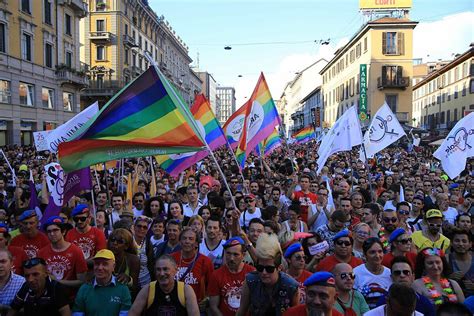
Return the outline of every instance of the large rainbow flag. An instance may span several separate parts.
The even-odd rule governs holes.
[[[242,131],[243,123],[244,123],[246,107],[247,103],[242,106],[228,118],[223,127],[224,134],[230,146],[234,149],[237,147]]]
[[[154,67],[150,68],[120,91],[92,118],[74,134],[70,141],[61,143],[59,147],[59,161],[65,172],[76,170],[98,163],[123,158],[149,156],[160,154],[174,154],[201,150],[205,145],[204,140],[200,134],[196,123],[187,107],[161,72]]]
[[[226,144],[226,139],[220,125],[211,109],[209,102],[202,93],[196,96],[193,106],[191,107],[191,111],[200,128],[201,132],[204,136],[212,151],[221,146]],[[155,156],[155,158],[162,168],[172,176],[176,176],[181,172],[204,158],[209,154],[208,150],[202,150],[202,151],[190,153],[171,155],[163,155]]]
[[[312,125],[306,127],[301,129],[297,132],[292,135],[292,138],[294,138],[296,142],[296,143],[301,144],[307,142],[311,140],[315,140],[316,138],[314,128]]]
[[[263,141],[259,143],[259,144],[256,149],[257,155],[261,156],[261,154],[265,156],[269,154],[275,149],[282,145],[282,144],[279,133],[277,129],[275,129],[273,133]]]
[[[265,79],[265,78],[262,72],[256,86],[250,98],[244,106],[246,106],[243,126],[236,152],[236,157],[241,168],[243,168],[245,163],[246,158],[257,146],[260,142],[272,134],[276,126],[281,123],[279,115]]]

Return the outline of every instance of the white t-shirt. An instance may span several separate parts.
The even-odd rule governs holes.
[[[218,245],[218,246],[213,249],[209,249],[206,243],[206,239],[204,238],[199,247],[199,252],[204,255],[211,259],[215,269],[220,267],[223,263],[223,260],[224,250],[223,246],[226,241],[225,240],[221,240],[221,241]]]
[[[328,224],[329,220],[326,215],[326,214],[322,208],[321,207],[319,216],[317,218],[310,229],[310,231],[316,231],[317,228],[325,225]],[[314,204],[313,203],[309,209],[309,211],[308,218],[312,216],[316,213],[318,208],[317,205]]]
[[[385,307],[386,305],[384,304],[363,314],[365,316],[384,316],[385,314]],[[415,311],[412,315],[413,316],[423,316],[423,314],[419,312]]]
[[[363,264],[358,266],[353,269],[355,276],[354,289],[357,289],[365,298],[367,303],[371,309],[375,308],[378,300],[382,296],[387,294],[388,290],[392,283],[391,276],[391,270],[383,266],[383,270],[382,274],[376,275],[367,270],[365,264]]]
[[[189,203],[184,205],[183,206],[183,210],[184,216],[189,217],[191,217],[198,214],[199,209],[204,205],[198,201],[197,205],[195,209],[193,209]]]
[[[153,247],[155,247],[159,245],[160,243],[164,242],[165,235],[163,233],[163,235],[160,239],[156,239],[155,236],[151,236],[150,239],[150,241]]]
[[[452,207],[448,207],[448,209],[447,210],[443,212],[444,218],[447,221],[451,224],[455,225],[455,220],[458,214],[458,210]]]
[[[250,221],[254,218],[261,218],[261,212],[260,208],[256,207],[256,209],[254,213],[252,214],[247,210],[243,212],[240,216],[239,221],[240,226],[248,228],[249,224]]]
[[[143,209],[141,210],[139,210],[134,207],[133,208],[134,218],[136,218],[143,215],[144,211]]]

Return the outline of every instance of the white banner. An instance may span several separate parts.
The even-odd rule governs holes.
[[[369,127],[364,136],[363,143],[366,152],[367,158],[373,158],[374,154],[382,150],[402,137],[406,135],[396,116],[391,110],[387,103],[384,103],[376,113]],[[364,155],[360,156],[364,158]],[[360,159],[363,161],[366,159]]]
[[[459,175],[465,168],[467,159],[474,156],[474,111],[460,120],[449,133],[447,137],[440,146],[434,153],[433,156],[441,161],[443,169],[450,178],[453,179]]]
[[[44,167],[46,172],[46,181],[51,197],[56,205],[60,207],[63,205],[64,186],[65,176],[64,172],[59,163],[53,162]]]
[[[39,135],[36,133],[46,133],[44,132],[36,132],[34,137],[37,150],[39,150],[36,141],[37,137],[44,137],[44,141],[41,141],[40,144],[41,148],[46,148],[41,150],[49,150],[56,153],[58,149],[58,145],[63,142],[69,140],[72,135],[91,118],[99,111],[98,103],[96,102],[91,105],[65,123],[61,125],[55,129],[46,134]]]
[[[338,152],[351,150],[355,146],[362,144],[362,134],[359,119],[357,113],[356,107],[354,106],[345,111],[341,117],[336,122],[322,140],[318,151],[319,157],[317,162],[318,164],[318,168],[317,173],[319,174],[330,155]]]
[[[37,151],[42,151],[49,150],[49,149],[47,141],[47,137],[52,131],[53,130],[49,130],[45,131],[41,131],[35,132],[33,133],[34,141],[35,146]]]

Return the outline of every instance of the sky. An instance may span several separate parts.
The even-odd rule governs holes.
[[[263,71],[274,99],[279,99],[286,83],[294,77],[296,73],[322,57],[330,60],[335,50],[346,43],[359,29],[365,22],[363,15],[359,12],[359,0],[181,0],[149,0],[149,4],[159,16],[163,15],[183,41],[189,46],[189,54],[193,61],[192,66],[196,66],[211,73],[219,85],[236,87],[237,108],[241,106],[251,94],[261,71]],[[419,23],[414,32],[414,58],[423,58],[423,61],[431,61],[452,59],[454,54],[465,52],[474,40],[474,2],[470,0],[413,0],[413,7],[410,13],[410,18]],[[319,40],[329,40],[330,45],[321,45]],[[225,50],[224,46],[231,46],[232,50]]]

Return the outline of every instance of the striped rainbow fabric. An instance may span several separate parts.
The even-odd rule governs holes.
[[[224,134],[230,146],[234,149],[237,147],[240,137],[242,130],[243,125],[245,116],[246,107],[247,102],[242,106],[228,118],[223,127]]]
[[[260,155],[259,156],[263,153],[264,156],[266,156],[272,152],[275,149],[281,146],[282,144],[280,137],[280,136],[277,129],[275,129],[273,133],[263,141],[259,143],[259,144],[256,149],[257,155]]]
[[[311,140],[315,140],[315,134],[314,127],[311,125],[301,129],[297,132],[292,135],[292,138],[294,138],[296,142],[296,143],[301,144],[307,142]]]
[[[280,118],[263,73],[262,72],[256,86],[250,98],[244,106],[246,107],[245,112],[244,122],[242,130],[236,152],[236,157],[241,168],[243,168],[245,163],[246,157],[256,148],[259,143],[272,134],[276,126],[280,124]]]
[[[196,96],[193,106],[191,107],[191,111],[207,142],[212,150],[214,150],[221,146],[226,144],[226,140],[221,127],[212,110],[209,102],[203,94],[200,94]],[[155,158],[162,168],[172,176],[176,176],[183,171],[209,155],[208,149],[197,152],[173,155],[163,155],[155,156]]]
[[[59,161],[66,173],[98,163],[122,158],[139,157],[161,154],[168,154],[181,153],[201,150],[205,145],[189,110],[161,72],[154,67],[150,68],[120,91],[92,118],[74,134],[70,141],[62,143],[59,147]]]

